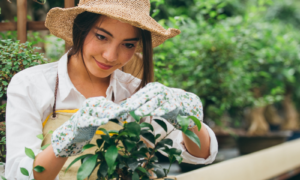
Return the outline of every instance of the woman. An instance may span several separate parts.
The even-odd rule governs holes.
[[[146,112],[154,116],[166,117],[170,119],[178,114],[185,114],[197,116],[202,121],[202,108],[200,99],[191,93],[187,93],[181,90],[166,87],[156,83],[151,83],[153,75],[152,48],[158,46],[167,39],[178,35],[181,31],[174,29],[166,30],[149,16],[150,6],[150,0],[81,0],[78,7],[66,9],[54,8],[47,14],[46,25],[52,34],[64,39],[68,43],[73,45],[70,51],[61,58],[58,62],[42,65],[27,69],[14,76],[8,88],[8,98],[6,119],[7,123],[7,150],[6,179],[29,179],[20,172],[21,167],[31,170],[33,166],[41,165],[46,169],[43,173],[32,172],[31,179],[41,180],[52,179],[74,179],[74,173],[71,169],[64,177],[63,171],[76,155],[80,154],[82,146],[96,139],[94,135],[98,127],[104,124],[111,128],[107,123],[109,119],[117,118],[121,121],[126,118],[129,122],[128,112],[133,110],[140,115]],[[173,146],[182,150],[183,162],[195,164],[207,164],[213,161],[217,153],[217,144],[214,132],[202,122],[202,127],[199,132],[195,126],[190,128],[199,136],[201,143],[201,150],[178,130],[172,132],[169,136],[174,142]],[[119,70],[132,60],[137,52],[143,52],[143,67],[141,80]],[[51,143],[45,150],[41,151],[41,142],[36,136],[40,134],[46,134],[49,130],[54,130],[51,140],[46,137],[44,144]],[[25,155],[24,147],[33,149],[37,157],[34,161]],[[153,123],[156,133],[163,133],[162,128]],[[92,113],[84,113],[89,109]],[[97,123],[92,125],[91,119]],[[199,111],[191,111],[195,108]],[[169,127],[173,126],[168,122]],[[76,126],[76,131],[72,132]]]

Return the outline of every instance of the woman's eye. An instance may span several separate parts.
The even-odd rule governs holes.
[[[132,48],[136,46],[133,44],[126,43],[125,46],[129,49],[131,49]]]
[[[98,34],[96,34],[96,37],[100,40],[105,40],[105,36]]]

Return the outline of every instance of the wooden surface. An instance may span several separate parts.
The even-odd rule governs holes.
[[[206,167],[176,176],[177,180],[238,180],[262,180],[271,179],[277,177],[290,171],[292,171],[300,167],[300,139],[291,141],[272,147],[250,154],[219,163]]]
[[[27,40],[27,0],[17,0],[17,36],[21,43],[25,43]]]

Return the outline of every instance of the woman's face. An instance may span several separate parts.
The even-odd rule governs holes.
[[[126,23],[123,23],[119,21],[105,16],[101,16],[99,20],[95,25],[90,31],[87,36],[84,42],[83,49],[83,55],[85,64],[89,72],[94,76],[100,78],[106,78],[116,70],[124,66],[131,59],[134,54],[139,41],[139,33],[138,28]]]

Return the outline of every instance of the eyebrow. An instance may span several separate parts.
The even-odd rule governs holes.
[[[104,32],[110,36],[113,37],[113,35],[111,33],[104,29],[99,27],[94,27],[97,29]],[[123,40],[125,41],[138,41],[141,39],[137,38],[132,38],[128,39]]]

